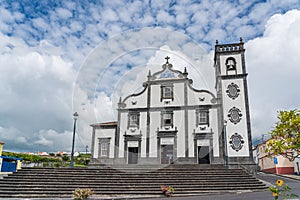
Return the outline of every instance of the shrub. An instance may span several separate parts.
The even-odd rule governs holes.
[[[62,160],[66,162],[69,161],[69,157],[65,155],[63,155],[62,158]]]
[[[161,189],[163,194],[168,197],[171,197],[172,196],[174,192],[174,188],[171,186],[161,185]]]
[[[275,200],[277,200],[282,196],[284,200],[288,199],[289,198],[294,198],[299,196],[290,192],[293,190],[287,185],[289,184],[285,184],[284,186],[284,181],[282,180],[277,180],[276,182],[276,186],[270,187],[269,186],[269,190],[272,192],[272,196],[273,196]]]
[[[78,188],[73,192],[73,196],[75,200],[81,200],[86,199],[91,195],[93,195],[94,191],[92,189],[86,188],[82,189]]]

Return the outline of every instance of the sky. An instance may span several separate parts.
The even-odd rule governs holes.
[[[50,1],[42,0],[22,0],[11,1],[0,1],[0,141],[5,142],[4,150],[21,152],[54,151],[70,151],[72,143],[73,117],[75,110],[80,115],[77,121],[76,142],[76,151],[82,151],[91,146],[91,129],[90,124],[116,120],[115,106],[119,98],[140,91],[149,71],[154,72],[160,70],[166,55],[170,55],[174,68],[181,70],[187,67],[190,78],[194,79],[194,88],[213,90],[214,82],[213,53],[216,40],[220,43],[237,43],[242,36],[246,50],[246,66],[248,74],[248,80],[252,136],[254,141],[270,131],[275,124],[278,110],[299,109],[300,96],[298,79],[300,75],[300,0],[277,0],[259,1],[237,0],[228,1],[212,0],[195,1],[183,0],[178,1],[170,0],[129,1],[63,0]]]

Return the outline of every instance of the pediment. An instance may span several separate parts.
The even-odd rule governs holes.
[[[163,68],[162,70],[155,73],[151,76],[150,75],[150,80],[157,80],[174,79],[182,79],[186,78],[186,75],[180,71],[176,70],[173,69],[173,65],[167,62],[168,63],[163,64],[162,67]]]

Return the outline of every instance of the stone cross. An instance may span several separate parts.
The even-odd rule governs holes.
[[[166,58],[165,56],[166,62],[166,64],[169,64],[169,61],[170,57],[168,55]]]

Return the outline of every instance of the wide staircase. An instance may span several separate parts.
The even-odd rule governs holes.
[[[94,190],[93,198],[137,197],[162,197],[161,185],[173,186],[175,190],[174,196],[191,195],[202,195],[210,193],[223,193],[234,192],[257,191],[265,190],[267,186],[241,169],[226,169],[220,165],[192,165],[146,166],[116,166],[113,168],[106,166],[100,166],[92,168],[26,168],[0,179],[0,197],[5,198],[72,198],[73,191],[77,188],[90,188]]]

